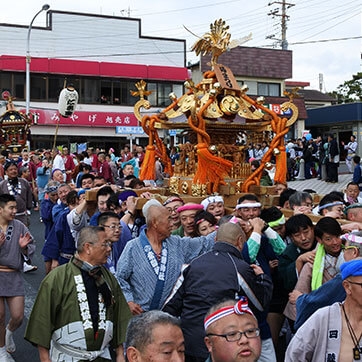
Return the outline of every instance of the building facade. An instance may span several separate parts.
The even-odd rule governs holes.
[[[30,41],[31,62],[30,67],[30,112],[36,114],[36,121],[32,129],[31,148],[51,147],[57,124],[59,124],[57,144],[85,143],[95,146],[120,148],[132,138],[139,143],[147,143],[147,136],[140,130],[138,122],[133,113],[133,106],[138,99],[131,96],[130,91],[136,90],[135,83],[143,78],[148,84],[147,89],[154,91],[148,98],[153,107],[148,111],[154,113],[169,104],[168,94],[173,92],[178,96],[183,95],[183,83],[190,76],[186,65],[186,40],[143,36],[141,29],[141,21],[139,19],[49,10],[47,14],[47,22],[45,27],[32,27]],[[9,90],[16,99],[14,102],[17,109],[25,111],[26,46],[28,27],[14,24],[0,24],[0,90]],[[57,110],[58,97],[65,84],[72,84],[79,93],[79,102],[73,117],[65,118],[60,116]],[[2,102],[0,112],[4,111],[5,102]]]

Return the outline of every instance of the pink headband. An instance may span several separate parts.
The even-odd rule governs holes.
[[[246,297],[242,296],[238,302],[233,306],[229,306],[221,308],[217,310],[205,318],[204,322],[204,326],[205,330],[213,323],[220,319],[229,315],[236,314],[238,315],[249,314],[255,318],[255,317],[248,305],[248,301]]]
[[[179,213],[183,211],[194,210],[203,210],[203,206],[199,204],[190,203],[179,207],[177,210]]]

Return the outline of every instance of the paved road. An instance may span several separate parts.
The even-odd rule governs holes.
[[[40,284],[45,275],[44,264],[41,254],[40,255],[44,241],[44,225],[39,220],[39,213],[34,211],[31,217],[31,221],[30,230],[36,241],[37,245],[37,249],[35,255],[32,260],[33,264],[39,266],[37,271],[24,274],[25,282],[25,292],[26,296],[25,301],[25,317],[22,326],[15,332],[14,337],[17,349],[13,356],[16,362],[40,362],[38,355],[37,349],[23,338],[27,322]]]

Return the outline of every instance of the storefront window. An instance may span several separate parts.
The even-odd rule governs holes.
[[[0,90],[2,93],[5,89],[6,90],[10,91],[10,93],[13,93],[12,86],[11,78],[11,74],[9,73],[0,73]]]
[[[46,83],[47,77],[40,75],[33,75],[35,76],[31,76],[31,80],[30,87],[31,87],[30,94],[32,100],[42,101],[46,101]]]
[[[12,95],[18,99],[25,99],[25,74],[14,74],[14,88],[15,94]]]

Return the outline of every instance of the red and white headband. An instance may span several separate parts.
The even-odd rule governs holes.
[[[213,323],[222,318],[233,314],[241,315],[245,314],[249,314],[255,318],[255,317],[248,305],[248,299],[244,296],[242,296],[238,302],[233,306],[229,306],[223,307],[217,310],[205,318],[204,322],[204,326],[205,330]]]

